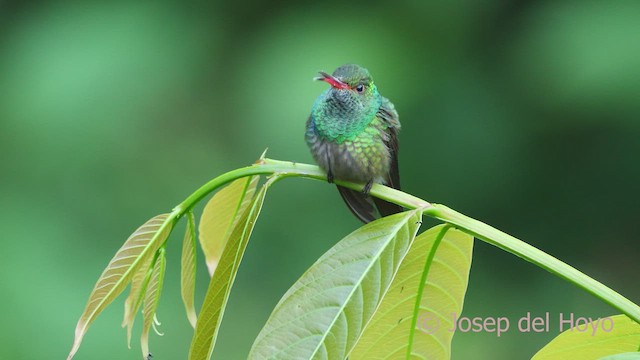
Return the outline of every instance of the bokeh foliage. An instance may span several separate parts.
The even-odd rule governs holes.
[[[400,162],[404,189],[425,199],[445,204],[528,241],[599,279],[636,302],[640,295],[637,285],[638,221],[640,130],[640,24],[640,4],[628,0],[612,3],[588,1],[456,2],[404,1],[363,4],[241,1],[231,2],[35,2],[4,1],[0,6],[0,150],[3,155],[0,182],[3,255],[0,263],[3,318],[1,358],[32,358],[44,353],[60,359],[69,351],[74,327],[91,287],[111,256],[133,230],[152,215],[168,211],[201,184],[224,171],[251,163],[267,147],[272,158],[312,162],[301,135],[312,103],[325,86],[311,81],[317,70],[331,70],[341,64],[354,61],[370,69],[381,92],[395,103],[402,121]],[[237,278],[215,353],[222,358],[243,358],[280,295],[331,245],[358,226],[330,185],[286,179],[271,190]],[[478,241],[464,310],[468,316],[506,316],[516,319],[530,312],[572,313],[594,317],[612,314],[607,306],[530,265]],[[187,352],[192,331],[185,317],[179,293],[181,229],[170,238],[164,293],[158,311],[165,337],[150,336],[156,358],[181,358]],[[512,331],[497,339],[494,334],[457,334],[453,342],[453,358],[493,359],[529,356],[558,333],[522,334]],[[138,358],[137,342],[127,351],[125,331],[117,332],[122,316],[121,306],[109,308],[91,328],[77,359]],[[207,281],[200,275],[198,293],[201,300]],[[207,271],[199,258],[199,273]]]

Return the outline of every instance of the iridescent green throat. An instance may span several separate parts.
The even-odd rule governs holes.
[[[375,86],[372,82],[370,86],[367,90],[367,94],[357,94],[350,90],[338,90],[329,89],[322,93],[317,99],[313,106],[311,114],[313,118],[316,130],[320,137],[335,143],[341,144],[347,141],[351,141],[369,126],[381,105],[382,99]]]

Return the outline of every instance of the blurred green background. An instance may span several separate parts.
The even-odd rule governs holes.
[[[639,303],[638,275],[640,174],[640,2],[470,1],[323,2],[307,3],[286,1],[275,4],[250,0],[229,2],[35,2],[5,1],[0,4],[0,118],[2,253],[0,257],[2,322],[0,359],[64,358],[70,348],[76,322],[98,275],[128,235],[148,218],[172,208],[203,183],[221,173],[253,162],[267,146],[270,158],[312,162],[303,139],[304,125],[314,99],[327,85],[311,81],[318,70],[330,71],[344,63],[356,62],[370,69],[382,94],[394,101],[402,122],[400,162],[404,190],[430,201],[442,203],[523,239],[582,270]],[[214,359],[242,359],[280,296],[325,250],[360,225],[344,206],[332,185],[292,178],[276,185],[269,194],[233,290]],[[558,312],[595,317],[616,313],[590,295],[519,259],[477,241],[464,316],[508,316],[514,321],[527,313],[551,312],[551,332],[525,335],[513,330],[498,338],[494,334],[458,333],[454,339],[453,359],[527,358],[557,334]],[[154,359],[178,359],[186,357],[192,332],[185,317],[178,286],[182,223],[169,241],[166,283],[158,311],[165,337],[150,336]],[[91,326],[76,359],[139,359],[138,334],[130,351],[121,327],[122,297]],[[198,286],[199,300],[207,287],[206,266],[200,260]]]

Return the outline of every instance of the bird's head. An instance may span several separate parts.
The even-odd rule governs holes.
[[[327,106],[334,107],[338,109],[342,109],[346,112],[355,115],[358,113],[370,113],[374,108],[377,112],[381,102],[381,98],[371,76],[366,68],[353,64],[346,64],[337,68],[331,75],[325,72],[320,71],[320,76],[313,79],[327,82],[331,87],[324,98]]]

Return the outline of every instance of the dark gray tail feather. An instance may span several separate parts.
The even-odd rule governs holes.
[[[360,220],[365,223],[371,222],[377,218],[377,213],[371,197],[362,193],[362,192],[343,187],[338,185],[337,187],[344,201],[355,216]]]
[[[404,211],[404,209],[400,206],[396,204],[377,198],[374,197],[373,200],[378,210],[382,217],[384,217]]]
[[[398,205],[364,194],[360,191],[350,189],[345,187],[337,186],[338,189],[343,199],[349,208],[356,217],[363,222],[366,223],[376,220],[378,217],[378,212],[384,217],[393,214],[398,213],[403,211],[403,208]],[[377,206],[378,211],[376,211]]]

